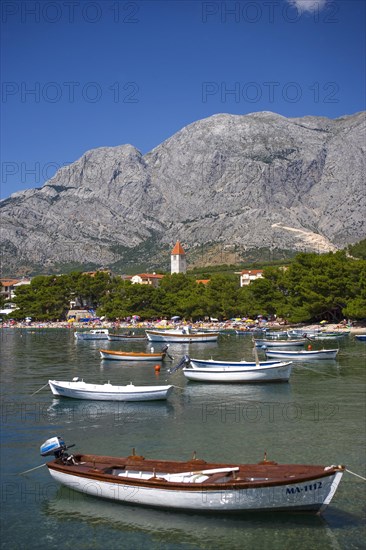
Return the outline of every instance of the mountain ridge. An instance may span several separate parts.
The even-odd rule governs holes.
[[[18,192],[0,202],[1,216],[1,246],[3,271],[14,274],[21,270],[45,266],[51,269],[60,264],[120,266],[129,258],[141,259],[147,263],[158,260],[160,254],[179,238],[191,248],[232,245],[243,258],[247,249],[263,247],[326,252],[355,243],[365,236],[366,203],[364,190],[365,158],[365,112],[333,119],[310,116],[289,119],[271,112],[257,112],[246,115],[217,114],[189,124],[144,155],[131,144],[91,149],[71,164],[62,168],[41,187]]]

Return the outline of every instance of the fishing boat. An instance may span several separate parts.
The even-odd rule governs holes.
[[[154,330],[145,330],[146,334],[149,341],[160,342],[175,342],[181,343],[204,342],[213,342],[217,341],[219,336],[219,332],[193,332],[187,327],[183,327],[182,329]]]
[[[110,350],[100,349],[100,355],[102,359],[114,360],[123,361],[163,361],[167,354],[168,345],[161,349],[161,351],[156,353],[152,352],[151,353],[137,352],[127,352]]]
[[[355,335],[356,339],[360,341],[366,341],[366,334],[358,334],[360,335]]]
[[[120,333],[122,334],[115,333],[112,333],[108,334],[108,340],[111,341],[142,341],[146,340],[146,335],[144,334],[134,334]]]
[[[94,329],[89,331],[81,332],[76,331],[74,334],[75,338],[79,340],[108,340],[109,330],[107,329]]]
[[[312,360],[335,359],[338,353],[339,349],[321,350],[266,350],[266,357],[279,360],[283,359],[290,360],[299,360],[303,361]]]
[[[54,396],[65,397],[78,399],[82,399],[104,401],[142,401],[165,400],[173,389],[173,385],[159,386],[135,386],[131,383],[124,386],[116,386],[109,383],[101,384],[93,384],[87,383],[75,377],[72,382],[64,381],[49,380],[48,383]]]
[[[303,346],[308,340],[304,338],[300,339],[296,339],[298,340],[292,339],[287,340],[275,339],[256,339],[254,340],[256,348],[257,347],[290,347]]]
[[[292,362],[284,363],[276,362],[269,365],[260,365],[259,362],[247,365],[235,366],[215,366],[209,367],[205,366],[202,368],[192,365],[189,355],[184,355],[178,364],[169,370],[169,374],[172,374],[181,368],[184,375],[187,380],[192,380],[196,382],[250,383],[253,382],[288,382],[291,374],[292,366]]]
[[[280,464],[267,458],[265,453],[264,459],[256,464],[220,463],[209,462],[196,458],[195,452],[190,460],[177,461],[161,459],[156,460],[137,455],[133,449],[131,456],[121,457],[102,456],[89,454],[70,454],[66,451],[73,445],[67,447],[60,436],[48,439],[40,448],[41,457],[54,456],[54,460],[47,463],[48,470],[54,480],[72,489],[89,495],[124,503],[174,510],[185,510],[197,512],[236,513],[252,511],[310,511],[321,513],[329,504],[334,496],[345,469],[343,465],[335,466],[292,464]]]
[[[182,372],[189,381],[228,383],[247,383],[270,382],[288,382],[291,374],[292,366],[292,362],[281,363],[277,362],[277,364],[257,366],[227,367],[199,368],[183,367]]]
[[[190,364],[192,368],[228,368],[235,367],[262,366],[278,364],[278,361],[273,360],[265,361],[244,361],[246,360],[238,361],[215,360],[211,359],[207,360],[191,358],[188,355]]]

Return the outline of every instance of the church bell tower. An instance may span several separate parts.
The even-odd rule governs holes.
[[[176,273],[186,273],[186,257],[185,252],[182,246],[179,241],[177,241],[171,253],[171,274]]]

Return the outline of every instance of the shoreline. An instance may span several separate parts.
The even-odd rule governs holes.
[[[11,329],[15,328],[28,329],[63,329],[76,330],[85,329],[89,330],[97,328],[101,328],[112,329],[116,331],[123,330],[129,330],[162,329],[170,329],[188,325],[195,329],[209,330],[216,329],[219,331],[230,330],[246,329],[245,323],[230,322],[214,323],[210,322],[184,323],[179,323],[175,324],[161,321],[153,322],[141,322],[133,324],[125,322],[117,322],[83,323],[63,321],[59,322],[8,323],[4,322],[0,325],[0,329]],[[304,332],[316,329],[323,329],[324,332],[350,332],[350,334],[359,334],[366,333],[366,322],[361,325],[353,326],[338,324],[328,324],[325,326],[317,324],[306,325],[298,324],[293,324],[285,325],[277,323],[268,323],[264,325],[258,325],[258,328],[266,328],[270,330],[277,330],[284,331],[296,328],[302,328]],[[245,332],[254,332],[249,329]]]

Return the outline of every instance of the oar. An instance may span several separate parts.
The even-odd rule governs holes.
[[[43,389],[48,386],[48,383],[46,384],[40,388],[36,391],[31,394],[32,397],[34,395]]]

